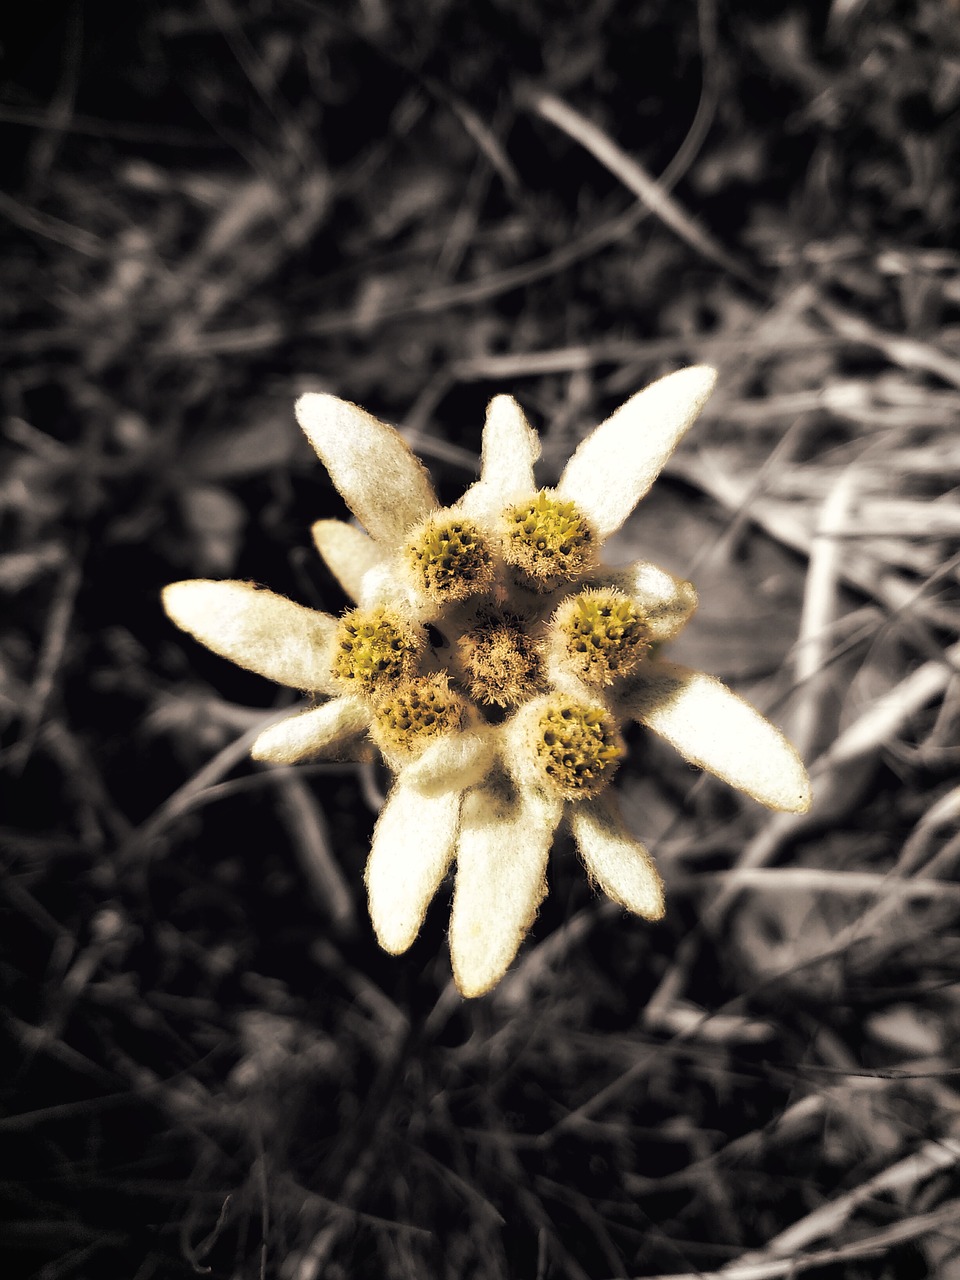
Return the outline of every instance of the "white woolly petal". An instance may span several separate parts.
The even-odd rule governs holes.
[[[261,733],[252,745],[251,754],[257,760],[289,765],[318,755],[364,732],[370,724],[370,713],[363,703],[353,697],[341,697],[321,706],[277,722]]]
[[[807,773],[795,750],[785,737],[753,707],[711,676],[672,663],[650,662],[643,667],[641,675],[631,682],[619,702],[623,712],[636,718],[664,738],[692,763],[705,769],[769,807],[790,812],[804,812],[810,807],[811,793]]]
[[[565,468],[556,491],[561,499],[572,500],[593,524],[602,541],[620,527],[650,487],[679,442],[700,413],[715,384],[716,370],[703,366],[694,366],[663,377],[632,397],[580,444]]]
[[[467,997],[481,996],[497,983],[511,964],[546,892],[546,868],[553,836],[563,805],[526,790],[510,793],[500,787],[484,786],[468,793],[464,800],[450,932],[450,948],[455,979],[460,992]]]
[[[652,636],[657,641],[666,641],[675,637],[692,615],[697,606],[697,594],[691,582],[677,578],[650,562],[640,561],[623,567],[611,568],[601,567],[584,578],[584,585],[595,587],[607,586],[615,588],[630,596],[645,611]]]
[[[624,823],[616,801],[609,791],[594,800],[572,806],[571,827],[589,876],[606,895],[629,910],[649,920],[658,920],[664,915],[664,898],[661,878],[647,849],[632,837]]]
[[[337,621],[325,613],[314,611],[248,582],[200,580],[183,581],[166,586],[161,595],[167,615],[180,627],[216,653],[278,683],[305,690],[328,691],[332,689],[328,652]]]
[[[507,507],[534,493],[536,486],[534,478],[534,464],[540,454],[540,439],[529,424],[519,404],[510,395],[498,395],[489,403],[483,434],[480,480],[466,491],[457,506],[467,516],[494,518]]]
[[[399,954],[408,949],[416,937],[427,909],[453,859],[462,794],[453,790],[427,796],[401,779],[388,797],[376,826],[365,874],[370,916],[380,945],[391,954]]]
[[[389,543],[399,541],[411,527],[427,517],[438,504],[428,474],[397,431],[355,405],[327,394],[307,393],[296,402],[296,415],[299,423],[327,469],[334,483],[353,513],[373,538]]]
[[[489,733],[473,733],[457,732],[439,739],[429,745],[419,758],[403,768],[402,777],[404,783],[426,792],[454,789],[462,790],[480,781],[489,770],[495,750],[494,737]]]
[[[534,744],[538,721],[549,704],[549,694],[542,694],[528,699],[499,729],[499,746],[504,765],[515,783],[522,789],[543,790],[544,782],[536,763]],[[574,686],[578,693],[584,688],[578,681]],[[559,673],[550,671],[551,676]],[[573,695],[572,689],[565,689]]]
[[[371,568],[363,575],[357,600],[360,607],[371,608],[379,606],[388,606],[399,611],[412,623],[424,622],[432,615],[414,598],[403,572],[403,567],[396,557],[391,556]]]
[[[361,530],[343,521],[331,519],[314,522],[311,530],[317,550],[348,596],[354,601],[359,601],[364,577],[369,571],[383,565],[385,557],[383,547]]]

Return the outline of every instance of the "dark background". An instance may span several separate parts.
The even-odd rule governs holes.
[[[70,1277],[615,1277],[683,1276],[959,1277],[958,1140],[958,513],[960,377],[960,15],[955,4],[690,0],[485,3],[208,0],[175,4],[26,4],[4,36],[0,112],[3,397],[0,442],[0,829],[4,1018],[0,1164],[3,1276]],[[385,779],[370,767],[331,763],[275,773],[250,764],[238,739],[287,696],[194,645],[161,615],[161,585],[186,576],[246,577],[333,612],[346,602],[309,545],[309,523],[345,512],[291,416],[301,390],[333,390],[403,428],[450,500],[473,478],[486,400],[510,391],[543,433],[545,484],[588,429],[652,377],[694,360],[719,367],[713,402],[616,545],[617,559],[647,556],[698,582],[702,606],[675,653],[741,688],[791,734],[811,764],[818,800],[807,819],[773,819],[636,732],[618,784],[633,828],[657,854],[668,888],[668,918],[652,927],[597,899],[567,845],[553,856],[550,895],[513,972],[492,996],[464,1005],[450,985],[443,892],[409,956],[380,954],[366,919],[361,869]],[[559,99],[661,186],[653,211],[631,194],[628,167],[599,161],[543,105]]]

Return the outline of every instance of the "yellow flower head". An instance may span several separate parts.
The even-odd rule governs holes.
[[[606,788],[626,748],[613,717],[602,704],[577,703],[561,694],[529,703],[522,717],[528,732],[528,747],[531,765],[539,775],[543,788],[568,800],[578,800],[598,794]]]
[[[492,552],[483,533],[475,522],[455,515],[446,514],[429,518],[415,533],[405,547],[407,567],[417,588],[432,601],[442,606],[466,599],[488,589],[494,579],[494,564]]]
[[[539,489],[533,476],[540,443],[514,399],[500,395],[491,402],[484,430],[480,478],[453,507],[441,509],[428,476],[399,433],[350,403],[326,395],[306,394],[297,403],[298,420],[361,526],[325,519],[312,528],[316,547],[357,607],[338,620],[244,582],[187,581],[166,588],[163,602],[172,621],[222,656],[322,701],[265,729],[253,745],[255,759],[288,764],[373,739],[397,778],[376,826],[365,876],[372,924],[383,948],[397,954],[410,946],[451,863],[458,865],[449,937],[454,976],[463,995],[478,996],[496,984],[510,965],[546,891],[546,865],[556,828],[567,821],[591,879],[619,904],[650,920],[663,915],[663,886],[649,853],[626,829],[609,783],[625,753],[622,726],[639,720],[693,762],[772,808],[802,813],[811,803],[807,774],[791,746],[757,711],[714,679],[653,656],[684,626],[697,605],[693,588],[646,561],[615,570],[601,563],[602,544],[629,516],[705,403],[716,379],[713,369],[694,367],[666,376],[629,400],[580,444],[553,490]]]
[[[355,609],[341,618],[335,633],[331,661],[332,673],[347,691],[360,692],[375,698],[383,694],[385,690],[412,675],[425,642],[421,628],[414,629],[404,617],[387,608],[379,607],[374,609]]]
[[[505,561],[519,570],[526,585],[536,591],[550,591],[561,583],[576,581],[593,560],[595,551],[595,538],[587,520],[573,501],[561,499],[544,489],[533,497],[512,506],[504,512],[502,553]]]
[[[458,731],[467,719],[468,702],[452,688],[446,673],[408,679],[387,695],[378,703],[372,729],[372,736],[387,758],[419,755],[430,743],[444,738]]]
[[[550,642],[551,657],[559,669],[592,685],[605,686],[634,670],[646,656],[651,646],[651,632],[643,606],[625,594],[614,589],[590,589],[565,598],[552,620]]]

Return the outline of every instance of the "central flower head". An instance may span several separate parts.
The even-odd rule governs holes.
[[[487,608],[479,610],[473,623],[467,627],[457,641],[457,659],[471,696],[480,704],[486,706],[517,707],[542,685],[541,662],[537,644],[530,634],[530,624],[524,616],[511,611]]]

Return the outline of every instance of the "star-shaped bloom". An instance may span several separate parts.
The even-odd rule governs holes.
[[[426,472],[397,432],[351,404],[323,394],[300,398],[297,418],[363,530],[333,519],[312,528],[317,549],[358,607],[337,620],[245,583],[184,582],[168,587],[163,600],[172,620],[220,654],[324,702],[267,728],[252,747],[255,758],[286,764],[349,747],[369,734],[397,776],[375,829],[365,877],[372,925],[383,948],[397,955],[411,946],[445,874],[457,862],[449,942],[455,979],[466,997],[486,993],[507,971],[546,891],[546,864],[558,825],[568,824],[592,880],[624,908],[653,921],[664,914],[662,883],[649,853],[627,830],[609,784],[625,752],[621,728],[635,719],[660,735],[688,759],[775,810],[803,812],[811,803],[807,774],[790,744],[756,710],[713,678],[658,658],[659,648],[682,629],[697,605],[693,587],[645,561],[617,569],[601,563],[602,543],[625,522],[702,408],[715,382],[714,370],[697,366],[666,376],[633,397],[581,443],[553,489],[538,489],[533,475],[540,442],[514,399],[499,395],[490,404],[484,429],[480,478],[453,507],[441,508]]]

